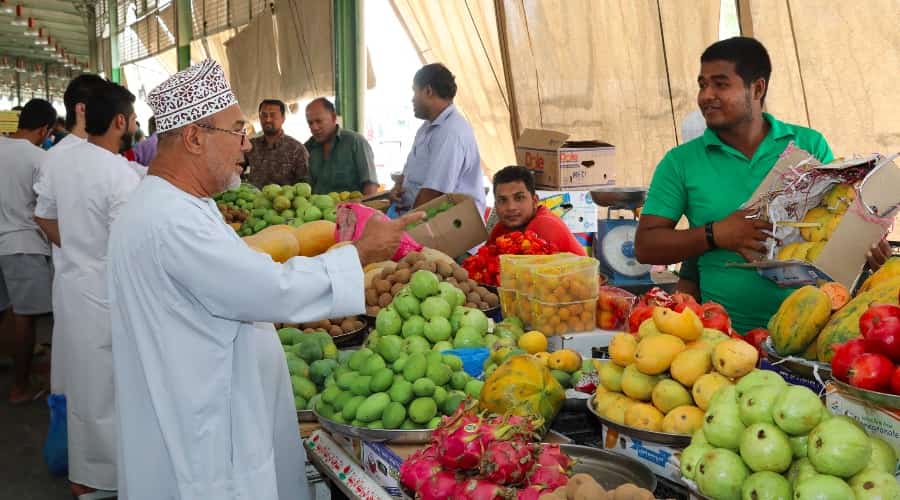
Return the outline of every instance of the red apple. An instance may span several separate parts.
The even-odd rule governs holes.
[[[895,362],[900,361],[900,318],[889,317],[879,320],[872,325],[865,336],[866,348],[867,352],[875,352],[885,355]]]
[[[866,353],[858,356],[851,364],[848,373],[848,379],[850,384],[858,388],[880,392],[886,392],[890,390],[891,380],[895,370],[895,366],[887,357],[880,354],[870,353]]]
[[[634,308],[632,311],[628,321],[629,332],[637,332],[641,324],[644,321],[651,318],[654,306],[648,305],[642,305]]]
[[[891,392],[894,394],[900,395],[900,367],[897,367],[894,372],[891,379]]]
[[[859,319],[859,329],[863,337],[868,337],[868,333],[877,325],[881,322],[891,318],[900,320],[900,306],[891,304],[873,304],[868,309]]]
[[[704,327],[718,330],[728,334],[731,329],[731,320],[724,307],[714,302],[707,302],[702,305],[702,313],[700,317]]]
[[[848,372],[853,361],[860,355],[866,353],[865,339],[857,338],[834,346],[834,355],[831,362],[831,367],[832,375],[843,382],[848,382]]]

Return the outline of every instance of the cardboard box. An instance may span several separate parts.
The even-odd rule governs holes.
[[[415,209],[424,212],[431,208],[439,206],[445,202],[450,201],[454,206],[408,231],[409,235],[419,243],[425,246],[439,250],[454,258],[464,254],[470,249],[486,241],[488,236],[485,226],[484,220],[472,198],[464,194],[453,193],[443,195]]]
[[[603,448],[618,454],[635,459],[647,466],[655,474],[673,481],[679,484],[685,484],[681,476],[679,456],[682,450],[646,442],[629,436],[624,435],[603,425],[602,432],[602,442]]]
[[[561,218],[571,232],[576,233],[595,233],[597,230],[598,208],[590,196],[590,191],[549,191],[539,190],[537,194],[540,200],[540,204],[546,207]]]
[[[548,337],[548,350],[553,351],[563,349],[569,349],[579,353],[583,358],[587,359],[592,358],[592,348],[596,347],[601,348],[607,348],[611,340],[618,332],[614,332],[597,329],[589,332],[570,333]]]
[[[883,408],[843,391],[834,382],[828,382],[826,386],[826,405],[833,414],[850,416],[859,422],[866,430],[869,435],[881,438],[892,446],[900,457],[900,410]],[[895,476],[900,476],[895,467]]]
[[[599,141],[576,141],[567,142],[570,134],[549,130],[525,129],[517,142],[516,149],[517,163],[526,167],[534,172],[536,184],[541,187],[558,190],[592,187],[613,184],[615,179],[615,146]]]
[[[886,229],[871,217],[862,215],[852,204],[840,221],[818,257],[811,263],[795,260],[785,261],[769,260],[731,265],[757,268],[760,274],[781,286],[792,287],[817,284],[821,280],[840,282],[849,289],[853,290],[866,264],[866,255],[870,248],[886,234]],[[862,202],[867,208],[877,210],[877,214],[890,214],[900,202],[900,168],[892,161],[897,155],[886,158],[879,155],[870,156],[814,167],[818,170],[833,170],[862,167],[871,169],[858,187]],[[809,153],[789,145],[786,151],[744,206],[761,207],[768,193],[778,192],[783,188],[785,175],[792,171],[802,171],[809,168],[806,164],[811,157]],[[785,242],[796,241],[796,232],[791,232]],[[813,202],[818,203],[818,199],[809,198]]]

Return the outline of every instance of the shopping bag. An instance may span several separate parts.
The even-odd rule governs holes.
[[[51,394],[47,399],[48,404],[50,411],[50,421],[48,433],[43,449],[43,455],[46,463],[51,474],[55,476],[65,476],[68,472],[67,439],[66,400],[65,395],[55,394]]]

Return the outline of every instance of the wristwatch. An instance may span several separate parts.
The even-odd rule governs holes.
[[[718,248],[714,238],[713,227],[713,222],[710,222],[704,225],[706,240],[710,251]]]

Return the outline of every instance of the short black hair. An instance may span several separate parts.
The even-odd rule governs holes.
[[[280,110],[282,115],[284,116],[286,111],[286,106],[284,102],[280,100],[276,99],[265,99],[259,103],[258,111],[261,111],[262,107],[268,105],[277,105]]]
[[[75,126],[76,116],[75,108],[77,104],[86,104],[89,97],[106,89],[109,82],[94,74],[82,74],[71,80],[66,89],[63,96],[64,105],[66,110],[66,121],[65,126],[69,131]]]
[[[149,118],[148,123],[148,135],[153,135],[156,131],[156,121],[155,116],[153,116]]]
[[[454,76],[447,67],[440,63],[432,63],[424,66],[416,72],[413,81],[414,85],[423,89],[429,86],[440,97],[444,99],[451,100],[455,97],[457,91],[457,87]]]
[[[768,89],[772,68],[770,57],[765,47],[756,39],[749,37],[732,37],[712,44],[701,54],[701,62],[708,62],[718,60],[728,61],[735,64],[735,71],[742,79],[747,89],[755,80],[762,79],[766,82],[766,94]],[[764,102],[765,92],[760,101]]]
[[[42,99],[30,99],[22,109],[18,118],[18,130],[36,130],[46,126],[51,129],[57,118],[57,114],[51,103]]]
[[[307,108],[315,104],[320,104],[328,111],[332,113],[336,113],[336,109],[334,104],[328,99],[324,97],[320,97],[311,101],[307,106]]]
[[[496,195],[497,185],[515,182],[522,182],[531,194],[536,194],[534,175],[527,167],[516,165],[506,167],[495,173],[493,177],[493,190]]]
[[[134,112],[135,96],[123,86],[109,82],[104,92],[89,96],[86,105],[86,132],[91,135],[102,135],[106,133],[115,117],[122,114],[128,121]]]

